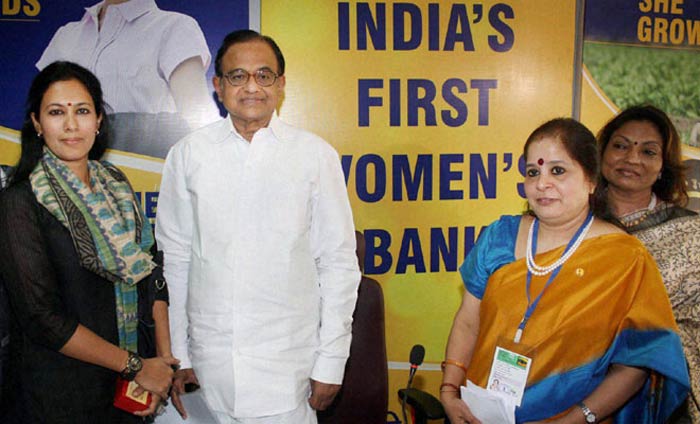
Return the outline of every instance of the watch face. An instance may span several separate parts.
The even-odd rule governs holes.
[[[136,354],[130,351],[129,354],[126,365],[125,369],[121,371],[120,375],[124,379],[128,381],[133,381],[137,373],[141,371],[143,364],[141,358]]]
[[[136,372],[140,371],[142,368],[142,363],[141,359],[137,356],[133,355],[129,357],[128,366],[128,367],[131,371]]]
[[[589,423],[594,423],[596,422],[596,418],[595,414],[591,413],[588,413],[586,416],[586,421]]]

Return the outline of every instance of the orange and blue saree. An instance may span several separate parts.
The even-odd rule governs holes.
[[[564,413],[587,397],[603,381],[611,364],[619,364],[647,369],[650,373],[644,387],[612,417],[615,423],[662,423],[686,397],[689,384],[687,369],[677,328],[660,274],[652,257],[637,239],[625,234],[608,234],[585,240],[574,254],[562,267],[557,277],[546,290],[530,319],[519,343],[513,343],[514,335],[527,307],[526,282],[527,268],[525,258],[515,260],[514,251],[521,216],[505,216],[483,230],[477,243],[460,269],[467,290],[481,300],[480,313],[480,331],[466,378],[485,388],[496,345],[533,358],[521,406],[515,410],[517,423],[551,418]],[[548,264],[557,260],[564,250],[564,246],[535,256],[537,264]],[[549,276],[532,277],[530,295],[533,299],[543,289]]]

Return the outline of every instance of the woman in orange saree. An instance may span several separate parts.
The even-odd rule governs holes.
[[[456,388],[467,379],[483,387],[487,386],[496,348],[500,347],[530,358],[531,364],[520,406],[515,411],[516,422],[584,423],[588,422],[661,423],[685,398],[688,388],[688,377],[678,332],[660,275],[652,258],[640,242],[606,221],[607,211],[604,198],[595,193],[598,167],[594,136],[580,124],[570,119],[557,119],[544,124],[531,135],[525,147],[526,166],[525,189],[531,214],[502,217],[485,229],[460,270],[466,289],[462,305],[457,313],[447,346],[441,400],[452,423],[481,423],[461,399]]]

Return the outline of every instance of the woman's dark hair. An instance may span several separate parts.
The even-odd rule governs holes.
[[[27,179],[41,158],[43,153],[44,139],[38,136],[31,118],[32,114],[38,119],[40,112],[41,103],[46,92],[54,82],[74,80],[80,82],[90,94],[95,107],[96,116],[103,116],[98,134],[88,156],[92,160],[100,160],[109,144],[109,131],[102,91],[99,81],[90,71],[75,63],[59,61],[49,65],[37,74],[30,87],[26,103],[26,111],[21,132],[21,151],[20,158],[13,173],[11,183],[14,184]]]
[[[221,46],[218,51],[215,60],[215,75],[222,78],[223,75],[222,65],[223,57],[231,46],[241,43],[252,41],[261,41],[267,44],[272,49],[277,61],[278,67],[276,71],[279,76],[283,76],[285,71],[285,60],[280,48],[277,44],[271,37],[263,35],[253,30],[246,29],[232,32],[225,36]]]
[[[601,158],[602,158],[613,134],[628,122],[638,121],[651,123],[658,131],[662,138],[662,162],[661,177],[652,185],[652,191],[661,200],[672,203],[678,206],[685,206],[688,201],[688,197],[685,179],[685,168],[681,160],[681,143],[679,135],[675,127],[665,112],[651,105],[638,105],[624,110],[608,122],[601,130],[598,135],[598,142]],[[608,181],[601,177],[602,186],[607,187]]]
[[[596,184],[596,190],[589,198],[589,205],[591,210],[596,217],[615,223],[618,223],[609,210],[605,193],[599,189],[599,158],[595,136],[590,130],[576,120],[568,118],[555,118],[543,124],[533,131],[526,141],[524,148],[524,156],[527,157],[528,149],[533,142],[549,137],[559,140],[569,156],[582,167],[584,173],[588,180]]]

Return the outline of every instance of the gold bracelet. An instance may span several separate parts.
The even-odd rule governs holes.
[[[459,389],[456,384],[448,383],[442,383],[440,386],[440,391],[442,391],[442,388],[445,387],[450,387],[456,390],[460,390]]]
[[[440,393],[457,393],[457,397],[461,398],[462,397],[458,386],[457,385],[450,383],[442,383],[440,386]],[[455,390],[446,390],[442,388],[447,387],[448,387]]]
[[[466,375],[467,373],[467,368],[463,363],[453,360],[449,359],[445,359],[441,364],[441,368],[443,372],[444,372],[446,365],[453,365],[463,370]]]

